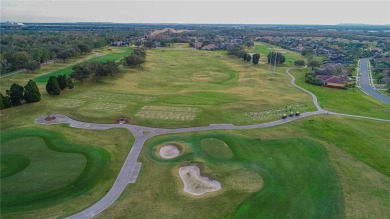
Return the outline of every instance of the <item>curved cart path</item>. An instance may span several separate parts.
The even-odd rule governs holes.
[[[67,218],[70,219],[79,219],[90,218],[102,212],[116,200],[124,190],[128,183],[135,183],[142,164],[137,161],[145,141],[155,136],[164,134],[181,133],[198,131],[219,130],[257,129],[279,125],[291,122],[298,119],[314,115],[325,114],[339,115],[359,118],[390,122],[390,120],[345,114],[330,112],[322,109],[318,103],[317,97],[312,93],[303,88],[302,88],[295,84],[295,78],[288,72],[292,69],[290,68],[285,71],[292,79],[291,84],[296,87],[309,94],[313,98],[313,102],[317,109],[317,111],[303,113],[299,116],[288,117],[288,118],[260,124],[237,126],[230,124],[210,124],[209,126],[185,128],[169,129],[153,128],[127,124],[99,124],[76,121],[64,115],[58,114],[53,114],[57,119],[50,121],[45,120],[46,116],[39,117],[35,121],[36,123],[49,125],[56,124],[67,124],[71,127],[84,129],[103,130],[115,128],[126,128],[134,135],[135,141],[122,167],[114,184],[108,193],[101,199],[93,205],[82,211]],[[144,135],[144,131],[150,132]]]

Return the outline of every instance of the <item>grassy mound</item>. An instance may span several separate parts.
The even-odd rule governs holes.
[[[1,154],[16,154],[30,160],[29,166],[22,171],[10,176],[1,179],[1,211],[4,213],[45,207],[67,200],[84,193],[88,192],[105,172],[108,167],[110,158],[108,153],[102,149],[73,144],[64,140],[62,136],[54,132],[36,129],[25,129],[5,133],[1,139]]]
[[[30,164],[30,160],[26,156],[18,154],[1,154],[0,156],[1,170],[0,175],[0,179],[8,177],[13,175],[23,170]]]
[[[208,154],[216,158],[221,159],[229,159],[233,158],[234,154],[233,153],[227,144],[223,141],[219,139],[215,138],[207,138],[201,140],[201,148]]]

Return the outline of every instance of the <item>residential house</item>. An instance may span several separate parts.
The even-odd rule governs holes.
[[[196,49],[200,49],[202,47],[202,43],[200,42],[195,42],[194,45],[195,50]]]
[[[345,83],[351,81],[347,78],[344,78],[339,76],[329,75],[319,75],[316,77],[320,78],[323,84],[323,86],[337,88],[345,89]]]

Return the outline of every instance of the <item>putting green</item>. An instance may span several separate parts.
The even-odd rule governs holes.
[[[16,154],[1,154],[0,156],[1,170],[0,175],[0,179],[11,176],[23,170],[29,165],[30,161],[27,157],[22,155]]]
[[[215,138],[206,138],[201,140],[201,148],[209,155],[219,159],[229,159],[233,158],[234,155],[232,151],[227,144],[223,141],[219,139]]]
[[[56,203],[70,197],[82,194],[91,188],[108,167],[109,159],[109,154],[102,149],[73,144],[65,141],[62,136],[54,132],[36,129],[25,129],[9,132],[2,134],[1,143],[1,164],[2,169],[1,176],[1,208],[2,212],[12,211],[16,209],[25,209],[43,207]]]

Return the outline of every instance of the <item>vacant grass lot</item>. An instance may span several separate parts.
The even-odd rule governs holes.
[[[294,69],[290,71],[296,78],[296,84],[314,93],[317,97],[320,105],[324,109],[336,112],[359,115],[377,117],[379,118],[390,119],[390,106],[370,96],[365,94],[358,89],[351,89],[347,90],[331,88],[317,86],[305,83],[304,80],[305,70]]]

